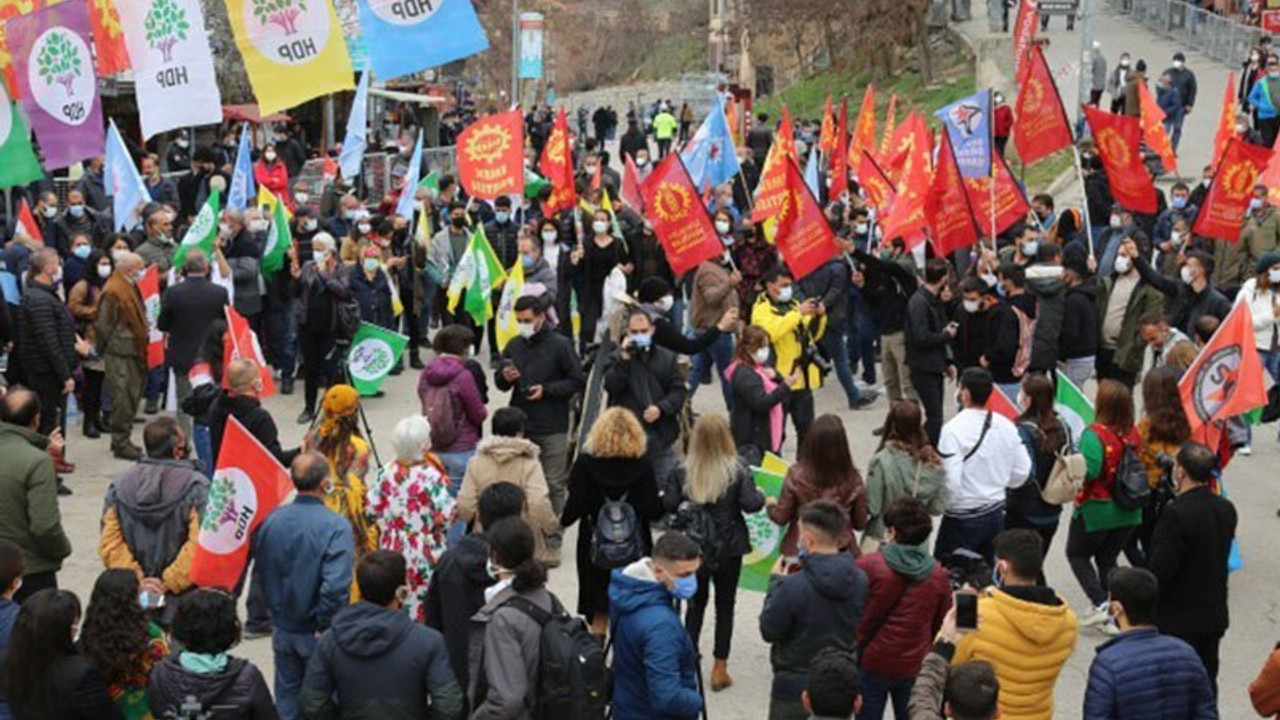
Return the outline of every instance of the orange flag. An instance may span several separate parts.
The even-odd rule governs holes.
[[[1230,71],[1224,91],[1223,99],[1214,144],[1214,158],[1222,158],[1230,139],[1235,136],[1235,117],[1237,113],[1235,100],[1237,86],[1234,71]]]
[[[863,151],[875,152],[875,95],[874,86],[869,84],[865,90],[849,149],[848,157],[851,166],[858,166],[862,161]]]
[[[113,0],[88,0],[90,9],[91,31],[95,50],[97,70],[100,76],[112,75],[131,68],[131,63],[124,40],[120,17]]]
[[[996,185],[995,190],[995,222],[994,235],[1003,232],[1017,223],[1025,220],[1030,207],[1022,188],[1015,179],[1005,159],[993,151],[993,165]],[[967,178],[965,182],[965,188],[978,226],[984,236],[992,236],[992,195],[989,178]]]
[[[937,159],[937,165],[926,198],[924,207],[936,253],[943,258],[957,250],[969,247],[977,242],[981,234],[975,225],[972,210],[950,140],[949,133],[943,131]]]
[[[898,99],[896,93],[891,96],[887,110],[886,118],[880,153],[882,157],[888,153],[892,145],[892,138],[895,131],[896,111]]]
[[[1084,105],[1084,113],[1090,127],[1116,203],[1129,210],[1141,213],[1155,213],[1157,209],[1156,194],[1151,176],[1142,160],[1140,149],[1142,130],[1139,118],[1112,114]]]
[[[1166,171],[1176,171],[1176,155],[1169,137],[1163,125],[1165,114],[1161,109],[1145,83],[1139,83],[1140,106],[1144,140],[1149,148],[1159,156]]]
[[[1073,146],[1072,132],[1061,97],[1042,51],[1038,46],[1033,46],[1016,103],[1013,144],[1024,164],[1030,165],[1058,151]]]
[[[804,278],[840,252],[829,224],[817,202],[805,184],[802,174],[793,159],[786,159],[784,163],[785,178],[782,208],[779,214],[775,239],[780,255],[797,280]]]
[[[927,150],[924,163],[914,159],[904,164],[897,187],[897,194],[884,225],[884,238],[890,240],[900,236],[908,249],[912,249],[922,241],[929,226],[929,220],[925,211],[926,197],[929,191],[931,178]]]
[[[819,139],[818,147],[824,156],[829,156],[834,151],[836,144],[836,133],[834,112],[831,95],[827,94],[826,102]]]
[[[561,210],[574,208],[577,204],[577,199],[572,158],[569,139],[569,128],[565,110],[562,106],[559,110],[539,161],[539,169],[544,177],[552,184],[552,194],[543,204],[544,217],[551,217]]]
[[[460,133],[456,141],[458,176],[461,184],[468,194],[478,199],[493,199],[505,195],[523,195],[524,183],[523,151],[524,141],[523,112],[518,109],[478,119]]]
[[[1217,451],[1222,424],[1229,418],[1245,414],[1266,404],[1267,400],[1261,360],[1257,350],[1252,315],[1248,303],[1237,303],[1179,382],[1180,395],[1192,432],[1192,438]]]
[[[784,106],[782,117],[775,140],[775,146],[780,146],[780,151],[790,156],[793,161],[799,163],[798,149],[795,140],[793,123],[789,111],[789,107]]]
[[[1014,48],[1015,78],[1018,85],[1022,86],[1025,79],[1024,75],[1026,71],[1031,48],[1034,44],[1035,34],[1039,17],[1037,11],[1038,0],[1023,0],[1019,7],[1013,30]]]
[[[894,130],[892,142],[887,153],[882,154],[882,167],[896,182],[902,183],[909,174],[912,165],[923,165],[928,173],[932,150],[932,136],[923,115],[913,112]]]
[[[866,194],[869,204],[882,214],[886,214],[892,206],[896,193],[893,183],[876,162],[869,150],[864,150],[861,154],[861,159],[858,166],[857,175],[861,188]]]
[[[757,195],[752,215],[753,222],[762,222],[777,215],[782,205],[786,179],[785,160],[789,159],[793,162],[798,162],[798,155],[789,110],[784,106],[782,118],[773,144],[766,158],[756,192]]]
[[[739,102],[736,98],[731,100],[727,103],[726,114],[726,118],[730,133],[732,139],[735,147],[741,147],[743,143],[740,129],[739,106]]]
[[[836,143],[833,151],[830,156],[832,158],[831,163],[832,183],[828,193],[832,197],[840,197],[848,188],[848,144],[849,140],[848,131],[848,97],[842,99],[837,128]]]
[[[1271,150],[1253,145],[1238,138],[1232,138],[1218,164],[1213,181],[1197,216],[1192,231],[1194,235],[1233,242],[1239,242],[1242,220],[1246,213],[1255,188],[1272,155]]]

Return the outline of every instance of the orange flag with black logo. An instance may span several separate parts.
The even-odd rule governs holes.
[[[924,208],[932,234],[932,239],[937,255],[944,257],[957,250],[969,247],[978,241],[980,233],[975,225],[972,210],[950,140],[949,133],[943,132],[935,170],[926,198]]]
[[[1084,113],[1091,130],[1099,156],[1102,161],[1115,202],[1126,209],[1140,213],[1155,213],[1157,209],[1157,200],[1152,178],[1143,162],[1140,149],[1142,130],[1139,118],[1118,115],[1083,106]]]
[[[1272,151],[1232,137],[1217,167],[1213,181],[1196,218],[1192,231],[1194,235],[1232,242],[1238,242],[1243,220],[1248,210],[1255,189],[1272,155]]]
[[[708,214],[678,153],[671,153],[657,165],[652,173],[640,186],[646,217],[652,224],[656,235],[663,246],[670,268],[677,277],[695,268],[703,262],[722,255],[725,250],[718,238]]]
[[[1025,79],[1021,84],[1015,108],[1015,122],[1013,142],[1019,157],[1025,165],[1030,165],[1060,150],[1071,147],[1073,143],[1072,132],[1061,97],[1042,51],[1038,46],[1033,46],[1025,74]]]
[[[850,166],[858,166],[862,161],[862,152],[866,151],[874,153],[876,149],[875,144],[875,95],[874,86],[869,84],[865,89],[862,102],[849,146],[848,157]]]
[[[786,176],[784,196],[777,223],[776,242],[780,255],[797,280],[804,278],[840,252],[830,225],[818,204],[805,183],[801,172],[793,160],[787,159],[785,163]]]
[[[1176,154],[1169,137],[1162,123],[1166,116],[1145,84],[1139,82],[1140,107],[1144,141],[1151,150],[1160,156],[1162,164],[1167,171],[1176,171]]]
[[[551,217],[561,210],[574,208],[577,204],[577,199],[568,124],[565,110],[562,106],[559,110],[539,161],[539,169],[542,174],[552,185],[552,194],[543,204],[544,217]]]

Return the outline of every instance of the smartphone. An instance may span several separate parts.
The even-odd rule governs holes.
[[[977,608],[978,604],[978,596],[971,593],[957,593],[955,597],[956,613],[956,624],[958,629],[965,630],[976,630],[978,622]]]
[[[142,591],[139,595],[139,603],[144,610],[153,610],[161,608],[165,605],[165,597],[164,593],[154,594],[147,591]]]

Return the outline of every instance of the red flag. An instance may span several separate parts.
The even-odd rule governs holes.
[[[925,214],[932,232],[932,237],[937,255],[944,257],[957,250],[969,247],[977,242],[981,234],[975,224],[971,207],[949,137],[949,133],[944,132],[939,150],[936,169],[925,200]]]
[[[100,76],[112,75],[131,68],[130,58],[125,44],[120,17],[114,3],[110,0],[89,0],[92,39],[95,47],[96,65]]]
[[[227,331],[224,337],[224,362],[228,363],[234,360],[246,359],[255,361],[258,366],[263,389],[258,397],[265,398],[275,394],[276,389],[272,375],[271,367],[267,363],[257,336],[250,326],[248,321],[229,305],[224,308],[227,321]],[[223,386],[228,388],[228,379],[224,373]]]
[[[1015,405],[1004,393],[998,386],[993,386],[988,401],[986,405],[986,409],[996,414],[1000,414],[1011,421],[1016,423],[1020,415],[1018,409]]]
[[[620,198],[630,207],[637,212],[643,213],[643,198],[640,188],[641,184],[638,171],[630,155],[624,153],[624,171],[620,193]]]
[[[995,235],[1003,232],[1017,223],[1025,220],[1030,207],[1022,188],[1016,181],[1005,159],[993,151],[993,166],[995,174]],[[967,178],[964,183],[977,224],[984,236],[992,236],[991,204],[992,200],[991,180],[987,178]]]
[[[539,171],[552,184],[553,192],[543,204],[544,217],[551,217],[561,210],[574,208],[577,204],[577,199],[572,156],[569,139],[569,129],[565,109],[560,107],[551,132],[544,147],[539,163]]]
[[[832,184],[829,190],[829,196],[838,198],[848,190],[849,163],[848,158],[848,101],[847,97],[842,100],[837,128],[836,144],[831,156],[831,162]]]
[[[835,124],[834,111],[831,96],[828,92],[819,138],[818,148],[824,156],[829,156],[834,152],[836,145]]]
[[[802,279],[840,252],[829,224],[817,202],[804,182],[803,175],[793,160],[785,159],[786,176],[784,198],[778,220],[776,242],[780,255],[797,280]]]
[[[1061,97],[1046,60],[1040,48],[1035,45],[1027,63],[1027,69],[1018,96],[1015,109],[1016,122],[1013,141],[1019,157],[1026,165],[1030,165],[1054,153],[1073,145],[1072,132]]]
[[[221,448],[209,489],[207,502],[189,574],[193,583],[200,587],[234,588],[241,579],[248,561],[251,536],[264,519],[285,500],[294,488],[288,472],[272,454],[234,417],[228,417]]]
[[[1280,206],[1280,152],[1275,152],[1273,147],[1273,151],[1262,176],[1257,180],[1258,184],[1265,185],[1268,189],[1268,204],[1274,206]]]
[[[143,276],[137,281],[137,287],[143,303],[148,329],[147,364],[149,370],[161,367],[164,363],[165,340],[163,334],[156,328],[161,306],[158,269],[157,265],[151,265],[144,271]]]
[[[15,229],[15,234],[24,233],[30,238],[42,244],[44,243],[44,239],[36,220],[26,199],[25,198],[20,201],[18,216]]]
[[[1024,74],[1028,65],[1027,61],[1030,55],[1031,48],[1034,44],[1035,33],[1039,17],[1037,11],[1038,0],[1023,0],[1019,7],[1013,30],[1015,71],[1014,76],[1018,85],[1022,86],[1025,79]]]
[[[1173,146],[1163,124],[1166,115],[1161,109],[1144,82],[1139,84],[1140,107],[1144,141],[1151,150],[1160,156],[1162,164],[1167,171],[1175,171],[1177,159]]]
[[[1237,109],[1235,104],[1237,87],[1234,72],[1230,70],[1224,92],[1214,144],[1214,158],[1222,158],[1230,138],[1235,136],[1235,129]]]
[[[912,165],[923,165],[928,173],[932,151],[932,135],[923,116],[919,113],[911,112],[901,125],[894,130],[892,141],[888,152],[882,155],[882,167],[890,177],[900,184],[914,171]]]
[[[322,166],[322,176],[325,183],[332,183],[337,177],[340,170],[340,166],[337,160],[331,156],[326,156]]]
[[[1233,243],[1238,241],[1243,219],[1246,214],[1256,186],[1272,155],[1272,151],[1233,137],[1228,144],[1225,152],[1218,164],[1213,181],[1197,216],[1192,231],[1194,235],[1228,241]]]
[[[881,163],[890,150],[895,129],[896,115],[896,111],[898,99],[895,92],[891,97],[888,105],[883,135],[880,149]]]
[[[890,209],[896,196],[896,191],[892,182],[876,162],[869,150],[864,150],[861,155],[861,160],[858,167],[857,175],[861,188],[866,193],[869,204],[882,214],[886,214]]]
[[[779,213],[782,204],[786,178],[785,160],[789,158],[798,163],[798,155],[788,108],[784,106],[782,119],[775,140],[768,153],[756,191],[756,199],[752,214],[752,220],[757,223],[765,221]]]
[[[673,273],[679,276],[696,267],[703,262],[722,255],[725,249],[719,240],[706,210],[678,153],[671,153],[656,166],[653,172],[639,187],[646,210],[646,217],[652,222],[655,234],[662,244]]]
[[[848,158],[850,166],[858,166],[862,161],[862,153],[866,151],[876,153],[875,138],[875,95],[874,86],[869,84],[864,91],[864,95],[848,152]]]
[[[456,143],[459,180],[468,194],[476,198],[490,200],[507,195],[522,196],[524,188],[523,146],[523,114],[517,109],[493,115],[475,121],[460,133]]]
[[[798,149],[795,140],[793,123],[790,115],[788,106],[784,106],[782,117],[775,140],[775,146],[778,146],[781,152],[790,156],[795,162],[799,163]]]
[[[1229,418],[1245,414],[1266,404],[1267,400],[1262,365],[1256,346],[1252,315],[1248,303],[1237,303],[1179,381],[1180,396],[1192,431],[1192,438],[1216,450],[1221,430],[1220,424]]]
[[[931,175],[927,162],[912,161],[905,163],[892,208],[884,222],[884,237],[888,241],[901,236],[908,249],[912,249],[922,241],[929,226],[929,221],[925,211],[925,201],[929,190]]]
[[[727,104],[726,113],[726,119],[730,132],[731,137],[735,147],[742,146],[741,123],[739,115],[739,101],[735,98],[731,98]]]
[[[1116,203],[1129,210],[1141,213],[1155,213],[1157,209],[1156,195],[1151,176],[1143,163],[1140,148],[1142,129],[1138,118],[1117,115],[1098,110],[1089,106],[1083,106],[1084,113],[1090,127]]]

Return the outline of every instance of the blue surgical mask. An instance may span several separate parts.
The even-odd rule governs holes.
[[[696,573],[687,576],[676,578],[675,582],[675,586],[671,593],[676,599],[684,601],[690,600],[697,593],[698,587],[698,581]]]
[[[82,205],[70,205],[68,208],[70,215],[74,217],[80,217],[84,215],[85,211],[85,207]]]
[[[992,583],[995,587],[999,588],[1003,588],[1003,582],[997,568],[993,566],[991,575]]]
[[[652,344],[652,335],[645,333],[635,333],[630,335],[630,339],[632,344],[636,349],[643,350],[650,348]]]
[[[533,260],[530,256],[522,255],[521,260],[522,265],[525,270],[531,270],[534,264]]]
[[[1188,198],[1181,196],[1174,196],[1171,200],[1171,204],[1173,208],[1178,209],[1182,209],[1186,207]]]
[[[494,216],[495,220],[498,224],[506,224],[510,219],[510,213],[506,211],[496,211]]]
[[[88,245],[82,245],[74,248],[72,251],[75,256],[81,259],[86,259],[91,254],[92,248]]]

